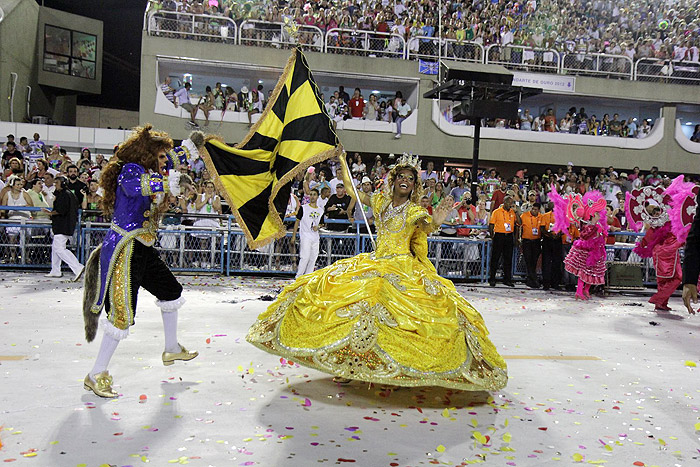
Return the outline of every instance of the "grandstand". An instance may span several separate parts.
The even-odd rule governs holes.
[[[348,89],[359,87],[366,100],[372,92],[388,100],[400,89],[414,111],[400,142],[387,137],[395,128],[381,123],[346,120],[338,128],[345,148],[366,153],[412,152],[439,158],[468,159],[471,153],[472,127],[450,123],[446,104],[424,101],[419,96],[433,87],[436,76],[419,73],[419,59],[424,63],[448,59],[505,66],[514,73],[514,84],[535,83],[546,90],[541,96],[521,103],[536,117],[552,107],[557,121],[564,120],[567,109],[585,107],[588,115],[618,114],[638,125],[645,119],[651,128],[646,139],[599,138],[580,134],[527,133],[513,129],[485,128],[481,157],[490,163],[523,161],[552,166],[571,160],[578,165],[605,166],[610,159],[620,161],[618,169],[656,165],[671,173],[696,172],[700,146],[688,140],[700,116],[700,98],[697,92],[697,30],[694,22],[684,21],[686,9],[671,12],[666,22],[649,33],[652,17],[630,10],[610,14],[597,3],[574,8],[572,15],[560,14],[546,32],[542,17],[552,14],[553,4],[536,7],[533,1],[519,6],[519,10],[492,11],[491,6],[479,12],[449,4],[443,17],[444,38],[436,37],[437,21],[431,26],[404,28],[402,19],[434,17],[434,13],[403,10],[372,11],[370,6],[345,7],[293,4],[265,15],[254,2],[247,12],[226,2],[202,12],[184,2],[177,14],[167,10],[167,1],[144,14],[140,117],[184,136],[185,130],[172,117],[186,118],[156,91],[167,75],[176,83],[191,79],[195,96],[204,94],[204,87],[221,81],[238,92],[242,87],[253,89],[260,82],[271,84],[285,62],[292,40],[284,27],[284,17],[294,18],[302,25],[300,37],[326,99],[341,85]],[[491,18],[499,14],[522,30],[515,41],[496,32],[489,22],[477,27],[471,41],[454,38],[456,23],[466,24],[457,18]],[[249,116],[235,112],[213,113],[210,128],[232,142],[243,138]],[[569,34],[556,34],[569,29],[573,20],[584,15],[590,18]],[[348,16],[348,29],[332,18]],[[634,55],[619,45],[634,45]],[[504,2],[495,8],[508,8]],[[177,54],[166,53],[175,47]]]

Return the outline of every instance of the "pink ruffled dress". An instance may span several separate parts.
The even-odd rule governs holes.
[[[593,285],[604,284],[605,280],[606,265],[605,234],[601,226],[597,224],[595,225],[586,225],[581,230],[581,238],[574,242],[570,251],[564,261],[566,271],[575,275],[585,283]]]

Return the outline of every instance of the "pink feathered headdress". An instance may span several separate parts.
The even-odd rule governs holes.
[[[634,230],[639,232],[645,223],[655,228],[659,228],[669,221],[670,203],[671,199],[661,185],[656,187],[646,186],[626,193],[625,206],[625,211],[629,226]],[[660,216],[651,216],[646,209],[649,204],[656,204],[661,210]]]
[[[671,207],[670,212],[671,231],[680,242],[685,242],[697,210],[696,200],[700,187],[692,183],[684,182],[684,175],[679,175],[666,190],[666,194],[670,197],[670,203]]]
[[[552,185],[549,193],[550,197],[554,204],[554,214],[555,220],[554,231],[561,232],[566,232],[572,222],[578,224],[582,221],[587,222],[591,220],[596,214],[605,211],[607,203],[600,192],[593,190],[588,192],[582,197],[580,194],[568,193],[563,196],[558,194],[554,185]],[[601,215],[598,222],[600,226],[604,231],[608,230],[607,220],[605,215]]]

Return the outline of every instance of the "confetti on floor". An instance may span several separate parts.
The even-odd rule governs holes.
[[[399,388],[355,382],[341,386],[332,382],[331,377],[261,351],[245,342],[246,329],[270,303],[260,297],[273,296],[289,281],[281,278],[181,276],[187,302],[179,314],[180,343],[201,353],[194,361],[163,367],[161,360],[163,340],[160,313],[149,294],[142,290],[132,334],[120,344],[109,368],[120,399],[101,399],[83,389],[83,378],[92,366],[101,335],[90,345],[84,341],[80,302],[83,294],[80,285],[45,279],[41,274],[0,272],[0,356],[0,462],[15,465],[54,466],[124,466],[155,465],[300,467],[331,465],[414,467],[436,465],[541,466],[546,465],[677,466],[700,465],[700,387],[697,383],[700,317],[687,317],[677,296],[670,301],[675,312],[657,315],[643,296],[596,297],[584,304],[575,301],[572,294],[459,285],[458,289],[483,315],[497,349],[508,358],[510,381],[500,392],[463,392],[440,388]],[[652,319],[661,326],[648,326]]]

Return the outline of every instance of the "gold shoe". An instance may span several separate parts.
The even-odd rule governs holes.
[[[180,347],[180,352],[174,353],[167,352],[163,352],[162,357],[163,364],[166,366],[170,366],[177,360],[188,361],[193,359],[198,356],[198,351],[190,352],[182,345],[178,344]]]
[[[115,398],[119,396],[119,394],[113,390],[112,385],[113,379],[106,370],[96,375],[96,381],[93,381],[89,374],[84,378],[84,387],[86,390],[90,390],[97,396],[105,398]]]
[[[338,376],[337,376],[333,378],[333,382],[337,384],[344,385],[346,385],[352,382],[353,380],[351,379]]]

